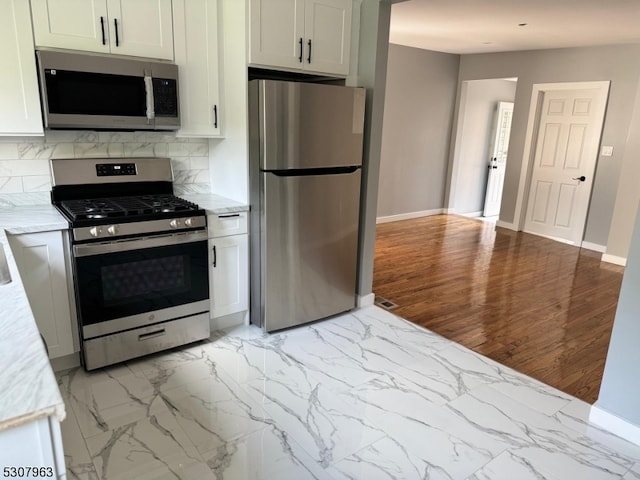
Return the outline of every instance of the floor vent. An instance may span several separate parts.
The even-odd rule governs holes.
[[[375,304],[379,306],[388,310],[391,310],[397,307],[398,307],[398,305],[382,297],[376,295],[375,300]]]

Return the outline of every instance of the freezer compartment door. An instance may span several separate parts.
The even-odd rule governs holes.
[[[271,173],[263,173],[263,210],[261,230],[261,287],[263,328],[267,331],[277,330],[323,318],[353,309],[356,301],[356,271],[358,236],[360,184],[361,173],[359,169],[351,174],[299,176],[281,176]]]
[[[363,134],[365,99],[365,89],[361,88],[330,85],[261,80],[259,86],[259,110],[261,149],[260,169],[268,170],[299,169],[355,165],[362,165]]]

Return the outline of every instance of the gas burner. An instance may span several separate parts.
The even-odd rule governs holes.
[[[68,200],[60,202],[60,207],[69,216],[72,221],[79,220],[101,219],[117,217],[127,217],[131,219],[144,216],[151,218],[155,215],[178,212],[188,212],[198,210],[198,206],[181,198],[168,194],[160,194],[156,195],[149,195],[77,200]]]

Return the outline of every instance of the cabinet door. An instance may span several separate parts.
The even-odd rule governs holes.
[[[35,478],[67,478],[61,442],[59,421],[53,416],[49,416],[21,424],[12,428],[8,428],[0,432],[0,466],[33,466],[36,473],[22,477]],[[40,470],[35,467],[44,467],[44,474],[37,475]],[[4,472],[5,477],[11,476]]]
[[[215,137],[222,135],[222,115],[219,91],[219,77],[220,73],[218,44],[218,0],[173,0],[173,10],[175,61],[179,68],[181,124],[178,136],[205,137]]]
[[[248,309],[248,234],[209,239],[211,264],[210,291],[212,319],[233,313],[240,312]]]
[[[40,46],[62,48],[105,53],[109,52],[109,39],[107,10],[105,0],[31,0],[35,45]]]
[[[173,42],[172,9],[171,0],[107,0],[107,6],[109,18],[109,28],[111,43],[111,53],[116,54],[137,56],[162,59],[173,60]]]
[[[293,68],[298,69],[302,68],[304,44],[304,0],[251,0],[250,5],[250,63],[260,65]]]
[[[0,93],[2,107],[0,109],[0,135],[43,135],[43,129],[33,44],[28,0],[9,0],[3,4],[3,11],[0,17],[0,63],[2,67],[0,71]]]
[[[349,73],[350,46],[351,42],[352,0],[305,0],[305,44],[304,65],[305,69],[323,73],[346,75]]]
[[[69,297],[67,287],[63,233],[58,231],[8,236],[25,290],[39,330],[45,339],[49,350],[49,357],[53,358],[74,353]]]

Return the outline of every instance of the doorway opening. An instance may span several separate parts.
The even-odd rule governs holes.
[[[517,78],[502,78],[466,81],[462,83],[453,156],[451,181],[449,189],[447,212],[472,217],[478,217],[493,221],[497,220],[500,208],[507,156],[513,106],[517,85]]]

